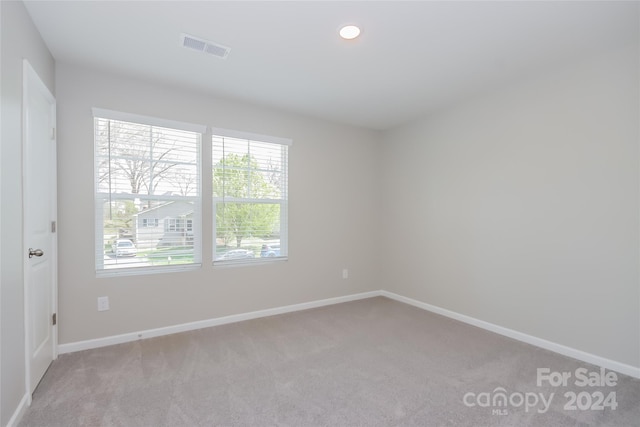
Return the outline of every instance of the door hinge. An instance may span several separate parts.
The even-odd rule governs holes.
[[[56,232],[56,221],[51,221],[51,232],[54,233]]]
[[[55,140],[56,138],[56,129],[54,126],[51,130],[51,140]]]
[[[54,325],[54,327],[57,323],[57,315],[55,312],[52,316],[52,325]]]

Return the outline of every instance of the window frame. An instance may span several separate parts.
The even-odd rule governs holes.
[[[200,269],[204,261],[205,221],[214,226],[210,235],[213,251],[211,265],[215,267],[223,267],[237,265],[254,265],[287,260],[289,255],[289,217],[288,213],[289,201],[288,191],[289,179],[289,150],[293,143],[291,139],[215,127],[93,107],[94,185],[94,262],[96,277],[130,276],[168,273]],[[280,207],[279,247],[283,256],[269,257],[257,257],[244,262],[240,260],[216,261],[216,204],[219,200],[213,197],[211,189],[211,178],[215,170],[213,160],[213,141],[213,137],[224,137],[244,140],[257,143],[275,144],[283,147],[282,158],[283,190],[280,194],[281,198],[269,199],[243,200],[249,203],[277,203]],[[149,126],[192,132],[198,135],[196,153],[197,195],[185,197],[174,195],[152,195],[123,192],[119,193],[99,191],[100,162],[105,157],[99,155],[96,123],[96,119],[120,121]],[[185,234],[191,237],[194,245],[194,263],[186,264],[105,268],[105,260],[103,256],[105,244],[110,243],[105,240],[104,210],[97,208],[104,205],[105,201],[134,200],[163,202],[184,201],[189,203],[193,202],[193,212],[182,218],[173,217],[174,221],[180,220]],[[161,217],[134,219],[133,231],[139,228],[166,228],[162,223],[170,219]],[[212,211],[203,210],[204,203],[211,203]]]
[[[215,173],[216,168],[213,159],[215,142],[213,138],[229,138],[241,140],[251,143],[278,145],[282,147],[281,156],[282,171],[280,172],[284,178],[283,186],[280,198],[257,198],[245,197],[228,199],[230,203],[258,203],[279,204],[280,208],[280,240],[279,245],[281,256],[273,257],[262,257],[238,259],[216,259],[217,237],[217,228],[216,219],[217,203],[224,202],[225,197],[215,197],[211,191],[212,205],[212,266],[217,267],[255,265],[289,260],[289,217],[288,212],[289,198],[288,194],[289,180],[289,150],[293,143],[292,139],[221,128],[211,126],[209,137],[209,144],[211,151],[211,176]],[[246,171],[251,173],[252,169],[248,167]]]
[[[202,161],[203,155],[203,142],[207,132],[207,126],[117,111],[98,108],[93,108],[93,125],[94,139],[93,143],[94,155],[94,244],[94,261],[96,277],[105,277],[143,275],[200,269],[202,265],[202,243],[203,167]],[[99,191],[99,162],[101,158],[98,154],[98,146],[96,136],[96,119],[128,122],[148,126],[166,128],[194,133],[198,135],[195,148],[196,160],[197,195],[193,196],[173,196],[151,195],[128,193],[114,193],[113,190],[107,193]],[[136,200],[179,201],[193,202],[193,213],[192,222],[194,229],[199,229],[199,233],[193,233],[194,257],[193,263],[185,264],[105,268],[104,257],[99,257],[106,243],[104,239],[104,220],[99,208],[107,200]],[[152,218],[147,220],[147,228],[159,226],[160,219]],[[139,228],[136,221],[135,229]],[[155,224],[149,225],[150,220]]]

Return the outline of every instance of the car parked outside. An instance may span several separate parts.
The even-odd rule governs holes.
[[[253,251],[245,249],[234,249],[228,251],[222,255],[216,258],[216,260],[229,260],[244,259],[255,258]]]
[[[260,257],[275,257],[280,256],[281,253],[279,244],[273,245],[266,245],[266,244],[262,246],[261,253]]]
[[[113,254],[117,257],[124,256],[137,256],[137,250],[135,246],[131,240],[127,239],[117,239],[112,245],[112,250]]]

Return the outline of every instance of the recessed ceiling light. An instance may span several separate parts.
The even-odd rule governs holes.
[[[354,25],[346,25],[341,28],[339,32],[340,36],[345,39],[348,40],[354,39],[359,36],[361,31],[360,28]]]

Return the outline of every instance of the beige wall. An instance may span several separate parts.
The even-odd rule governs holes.
[[[57,67],[59,204],[59,340],[61,344],[321,299],[380,289],[379,274],[375,263],[378,223],[378,193],[375,185],[378,134],[243,104],[229,102],[186,90],[58,63]],[[292,138],[294,142],[290,150],[289,205],[289,260],[266,265],[226,268],[212,268],[211,225],[204,223],[203,267],[196,271],[168,274],[96,279],[94,270],[93,134],[92,107],[97,107],[250,132]],[[97,312],[96,299],[100,296],[110,296],[111,310]],[[204,218],[211,217],[210,198],[204,198]],[[210,149],[203,149],[204,164],[210,163]],[[350,278],[342,279],[342,267],[349,268]]]
[[[639,204],[639,119],[638,44],[605,56],[543,73],[534,79],[461,104],[433,116],[387,133],[381,157],[385,159],[384,178],[386,237],[387,253],[383,288],[434,305],[633,366],[640,367]]]
[[[640,342],[638,152],[638,60],[637,45],[588,61],[545,71],[537,77],[506,87],[383,135],[211,97],[189,91],[64,64],[57,66],[59,145],[60,344],[377,289],[385,289],[476,318],[623,363],[640,367]],[[91,111],[93,106],[292,138],[290,181],[290,260],[284,263],[238,268],[212,268],[208,262],[198,271],[160,275],[96,279],[93,269],[93,145]],[[204,223],[204,260],[211,260],[210,224]],[[96,297],[106,295],[111,298],[111,311],[96,312]],[[341,280],[341,268],[350,268],[350,279]],[[210,207],[205,203],[205,217],[210,215]]]
[[[2,220],[0,224],[1,240],[2,269],[0,273],[0,327],[1,360],[0,370],[1,386],[0,425],[6,425],[26,392],[25,381],[23,274],[22,268],[24,255],[22,240],[22,126],[21,122],[22,106],[22,86],[23,58],[27,59],[50,90],[54,93],[54,61],[27,14],[22,2],[2,1],[0,5],[1,11],[1,141],[0,214]]]

